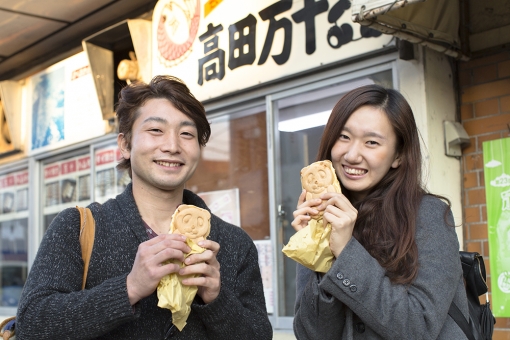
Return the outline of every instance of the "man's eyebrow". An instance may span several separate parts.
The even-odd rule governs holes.
[[[191,120],[184,120],[186,121],[182,121],[180,124],[181,126],[185,126],[196,127],[196,124]]]
[[[143,122],[143,123],[152,122],[164,123],[168,123],[168,120],[164,118],[160,117],[153,116],[146,118]],[[190,126],[192,127],[196,127],[196,124],[191,120],[184,120],[179,124],[181,127]]]
[[[166,119],[159,117],[152,116],[147,118],[142,122],[145,123],[150,122],[152,121],[162,123],[166,123],[167,121]]]

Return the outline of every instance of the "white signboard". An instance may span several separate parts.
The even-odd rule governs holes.
[[[28,116],[31,123],[29,127],[29,153],[51,150],[66,145],[105,134],[105,127],[86,54],[81,52],[52,66],[29,78],[26,89],[28,93]]]
[[[270,314],[274,313],[274,303],[273,274],[273,262],[272,255],[273,257],[271,242],[270,240],[254,240],[254,243],[257,248],[258,252],[258,258],[261,275],[262,279],[267,311]]]
[[[199,100],[204,100],[240,90],[360,55],[383,48],[393,37],[351,22],[351,0],[310,0],[288,1],[263,0],[251,1],[226,0],[160,0],[154,9],[152,25],[152,76],[163,74],[175,76],[182,79]]]
[[[204,201],[211,211],[211,212],[225,221],[234,225],[240,226],[240,215],[239,192],[239,188],[233,188],[231,189],[214,191],[198,193],[198,194]]]

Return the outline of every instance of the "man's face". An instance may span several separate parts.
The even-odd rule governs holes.
[[[200,157],[200,146],[198,141],[197,130],[193,120],[177,109],[166,99],[158,98],[149,100],[140,109],[140,114],[133,124],[130,150],[128,149],[123,134],[119,135],[118,140],[122,155],[126,159],[130,159],[132,171],[132,178],[133,186],[150,190],[160,190],[164,191],[183,190],[186,181],[193,175]]]

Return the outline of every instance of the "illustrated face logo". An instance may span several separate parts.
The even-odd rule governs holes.
[[[306,168],[302,176],[302,185],[305,190],[312,193],[317,194],[322,192],[327,189],[329,185],[333,184],[333,174],[327,165],[321,162],[318,164],[313,164]]]
[[[180,206],[177,213],[174,217],[176,220],[174,224],[176,229],[179,233],[188,237],[195,240],[200,240],[204,239],[208,236],[210,228],[210,214],[207,210],[198,208],[193,206]]]
[[[191,47],[196,37],[198,31],[200,19],[200,0],[163,0],[158,2],[155,8],[153,18],[153,22],[157,23],[157,45],[158,57],[161,63],[168,67],[174,66],[185,60],[191,51]]]
[[[499,275],[498,280],[498,287],[502,292],[506,294],[510,293],[510,272],[503,272]]]

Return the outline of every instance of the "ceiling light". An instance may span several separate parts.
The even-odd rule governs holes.
[[[296,118],[283,121],[278,123],[278,130],[285,132],[294,132],[320,126],[325,126],[329,118],[331,111],[325,111],[317,113],[303,116]]]

